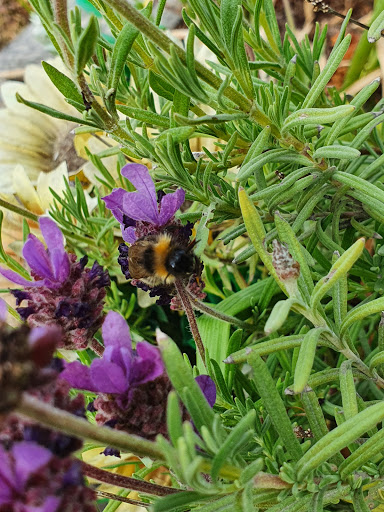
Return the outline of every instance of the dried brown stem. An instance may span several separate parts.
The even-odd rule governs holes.
[[[139,480],[131,477],[127,477],[117,473],[113,473],[96,467],[82,461],[82,470],[85,475],[89,477],[108,484],[135,491],[142,493],[159,496],[163,496],[180,492],[182,490],[163,486],[142,480]]]

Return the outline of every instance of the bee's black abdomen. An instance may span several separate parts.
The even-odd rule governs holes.
[[[193,254],[187,252],[183,249],[174,249],[170,254],[167,260],[166,265],[168,272],[172,275],[176,276],[185,274],[189,274],[193,273],[195,265],[195,258]]]

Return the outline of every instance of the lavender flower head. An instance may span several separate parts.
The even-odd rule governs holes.
[[[121,188],[116,189],[109,195],[103,198],[107,206],[121,225],[123,238],[127,243],[132,244],[138,239],[149,234],[154,234],[169,223],[174,220],[174,215],[183,203],[185,199],[185,191],[181,188],[170,194],[163,194],[158,204],[158,199],[154,184],[148,170],[144,165],[138,164],[127,164],[121,170],[121,174],[131,182],[137,190],[134,192],[129,192]]]
[[[166,436],[166,404],[171,384],[165,372],[165,368],[158,349],[145,341],[136,344],[136,349],[132,350],[132,342],[128,325],[125,320],[120,314],[111,311],[107,314],[102,330],[105,349],[102,359],[93,360],[89,368],[77,361],[68,364],[60,377],[67,380],[72,387],[92,391],[99,395],[92,405],[97,412],[96,417],[97,423],[103,424],[151,439],[160,433]],[[205,379],[202,384],[212,400],[212,380],[210,386]]]
[[[174,193],[166,194],[160,192],[156,194],[155,186],[147,168],[140,164],[128,164],[121,169],[121,174],[131,182],[136,188],[136,192],[129,192],[121,188],[113,190],[111,194],[103,198],[107,206],[121,225],[123,239],[131,246],[141,239],[152,239],[161,233],[168,233],[172,239],[172,243],[182,249],[187,249],[189,244],[193,226],[190,222],[183,226],[180,221],[173,216],[185,200],[185,190],[177,189]],[[174,302],[174,309],[181,309],[176,297],[174,285],[168,282],[152,284],[135,274],[130,266],[130,248],[123,242],[119,247],[119,256],[118,261],[126,278],[131,280],[131,284],[149,292],[151,296],[159,296],[157,303],[163,305]],[[200,280],[202,265],[196,258],[192,258],[194,265],[191,274],[186,275],[184,284],[197,297],[201,299],[205,297],[203,291],[204,283]]]
[[[87,256],[78,261],[75,255],[66,253],[64,245],[64,238],[60,230],[51,219],[42,217],[39,222],[41,231],[47,247],[33,234],[29,234],[23,249],[23,255],[30,268],[33,280],[29,281],[11,270],[0,268],[0,274],[17,284],[23,286],[24,290],[12,290],[18,307],[25,299],[28,306],[16,308],[22,319],[26,320],[30,327],[57,325],[62,328],[64,335],[58,348],[77,349],[83,349],[93,343],[93,336],[100,326],[104,317],[103,312],[103,300],[105,296],[105,286],[109,286],[109,276],[96,261],[91,269],[86,269]]]
[[[44,385],[50,382],[56,377],[57,373],[47,366],[50,362],[55,349],[61,338],[61,330],[55,326],[41,327],[30,329],[26,324],[14,329],[5,323],[7,306],[4,301],[0,298],[0,387],[1,391],[0,402],[0,413],[9,412],[17,405],[23,392],[32,388]]]
[[[34,443],[24,441],[13,445],[11,449],[6,450],[0,446],[0,510],[18,512],[96,512],[94,504],[95,495],[92,490],[84,486],[83,477],[81,473],[79,461],[71,458],[58,459],[47,449]]]

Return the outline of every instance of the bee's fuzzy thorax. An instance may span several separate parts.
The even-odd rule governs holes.
[[[169,256],[170,250],[172,243],[172,237],[168,234],[161,234],[158,239],[156,243],[153,247],[153,268],[154,274],[165,281],[166,279],[170,284],[174,280],[173,276],[170,276],[167,267],[167,260]]]

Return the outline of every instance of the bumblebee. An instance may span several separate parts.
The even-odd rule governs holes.
[[[187,245],[183,245],[178,238],[172,235],[172,233],[166,232],[147,236],[138,240],[129,247],[128,256],[128,263],[130,276],[134,279],[137,279],[152,287],[163,285],[172,285],[176,279],[186,279],[198,271],[200,263],[198,259],[192,251],[194,243]]]

